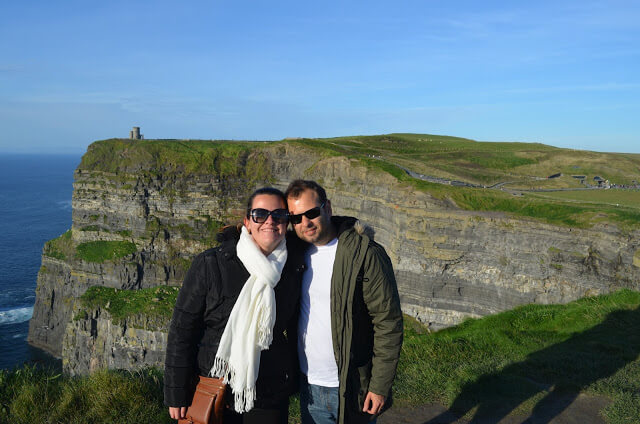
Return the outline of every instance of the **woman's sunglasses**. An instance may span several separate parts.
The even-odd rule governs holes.
[[[301,223],[303,214],[309,219],[313,219],[317,217],[321,214],[321,208],[323,208],[326,203],[322,203],[321,205],[308,210],[302,213],[298,214],[289,214],[289,222],[294,225]]]
[[[278,224],[287,224],[289,217],[289,212],[285,209],[276,209],[272,211],[267,210],[262,208],[257,208],[250,211],[249,215],[255,223],[261,224],[267,221],[268,217],[271,216],[274,222]]]

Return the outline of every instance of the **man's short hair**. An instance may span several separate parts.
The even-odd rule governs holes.
[[[284,194],[286,198],[292,198],[296,199],[306,190],[311,190],[315,191],[319,198],[320,204],[324,204],[327,200],[326,190],[316,182],[311,180],[307,180],[297,179],[290,183]]]

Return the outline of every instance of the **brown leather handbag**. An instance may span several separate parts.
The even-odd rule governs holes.
[[[223,414],[225,406],[225,396],[227,385],[224,383],[222,378],[212,378],[200,376],[197,384],[192,402],[186,412],[186,418],[178,420],[178,424],[223,424]]]

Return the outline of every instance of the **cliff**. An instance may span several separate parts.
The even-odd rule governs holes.
[[[637,289],[640,281],[640,232],[633,226],[621,229],[606,222],[592,227],[578,228],[500,212],[463,210],[450,198],[436,194],[395,176],[368,160],[313,147],[309,142],[240,143],[108,140],[92,144],[75,173],[73,201],[73,223],[70,231],[45,245],[28,341],[62,358],[67,371],[80,374],[99,367],[129,367],[162,363],[168,312],[163,324],[151,329],[139,309],[116,322],[104,305],[87,306],[81,299],[89,287],[100,286],[120,290],[143,290],[159,286],[179,286],[193,255],[214,244],[214,236],[220,226],[240,219],[246,198],[257,186],[272,185],[283,189],[294,178],[315,179],[326,188],[335,214],[357,216],[376,228],[376,240],[385,246],[394,264],[404,312],[437,329],[460,322],[464,317],[480,317],[527,303],[565,303],[585,296],[604,293],[623,287]]]

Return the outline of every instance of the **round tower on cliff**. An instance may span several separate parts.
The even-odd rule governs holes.
[[[139,140],[144,138],[145,137],[141,134],[140,133],[140,127],[133,127],[133,128],[130,132],[129,138],[132,139]]]

